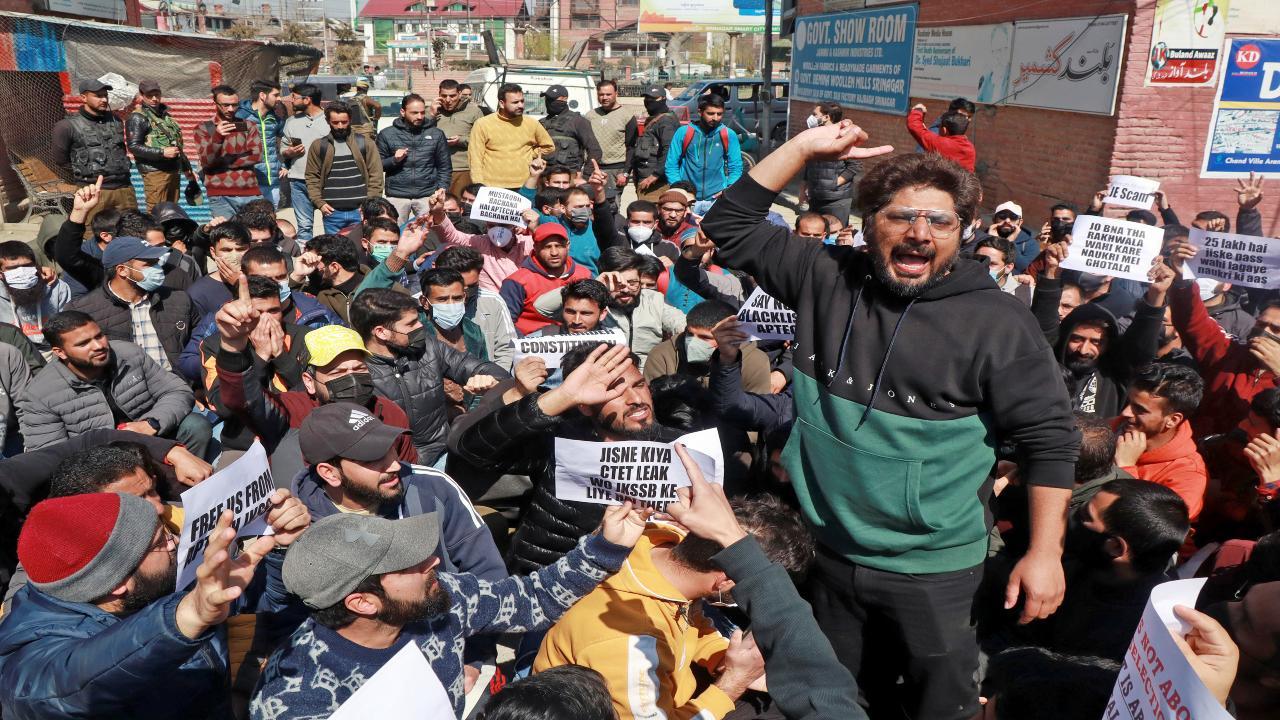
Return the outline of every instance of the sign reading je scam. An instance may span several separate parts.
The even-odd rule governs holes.
[[[1263,289],[1280,289],[1280,240],[1262,237],[1207,231],[1194,228],[1190,231],[1189,242],[1200,250],[1187,263],[1196,276],[1214,279],[1240,286]]]
[[[556,497],[563,500],[609,505],[617,505],[627,500],[659,510],[677,499],[676,490],[691,484],[672,443],[639,441],[617,442],[590,442],[557,437],[555,441],[555,471]],[[708,482],[723,484],[723,455],[717,430],[713,428],[683,436],[674,442],[684,444]]]
[[[1145,210],[1150,208],[1160,185],[1159,181],[1128,175],[1116,175],[1111,177],[1105,203],[1111,205]]]
[[[473,220],[517,226],[522,228],[526,225],[521,212],[532,208],[531,201],[518,193],[501,188],[483,187],[476,196],[469,217]]]
[[[232,525],[237,531],[237,537],[259,536],[273,534],[265,519],[269,507],[268,502],[275,489],[265,450],[257,440],[241,457],[207,479],[182,493],[181,498],[184,511],[184,520],[177,550],[177,590],[181,591],[195,579],[195,571],[219,517],[226,509],[234,512]]]
[[[788,308],[757,286],[744,303],[737,316],[742,325],[742,329],[754,340],[792,340],[795,334],[795,312]]]
[[[1162,228],[1121,220],[1081,214],[1074,223],[1071,238],[1070,252],[1060,266],[1064,269],[1078,270],[1090,273],[1145,282],[1149,281],[1148,273],[1161,248],[1164,232]]]

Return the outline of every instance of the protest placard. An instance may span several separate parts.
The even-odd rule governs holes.
[[[717,430],[711,429],[682,436],[673,443],[649,442],[645,441],[605,442],[580,441],[557,437],[555,441],[556,463],[556,497],[564,500],[617,506],[627,499],[660,510],[676,499],[676,490],[691,484],[683,465],[674,450],[675,443],[684,444],[708,481],[723,485],[723,456]]]
[[[444,688],[417,644],[411,640],[366,681],[330,716],[330,720],[453,720],[452,704]]]
[[[560,366],[563,355],[579,345],[588,344],[597,345],[603,343],[611,345],[626,344],[627,337],[617,328],[582,333],[537,337],[515,338],[515,363],[519,362],[526,357],[534,356],[543,359],[548,369],[554,369]]]
[[[269,535],[272,531],[265,521],[269,498],[276,489],[268,464],[267,454],[260,442],[256,441],[244,455],[204,481],[181,493],[184,518],[177,554],[177,590],[182,590],[193,580],[208,539],[223,511],[232,510],[234,514],[233,525],[239,537]]]
[[[743,325],[742,329],[754,340],[790,340],[794,338],[795,330],[795,312],[781,303],[757,286],[741,307],[737,317]]]
[[[524,210],[532,209],[532,201],[516,192],[500,188],[482,187],[476,197],[468,217],[473,220],[511,225],[523,228],[527,225],[521,215]]]
[[[1206,688],[1173,640],[1172,633],[1186,634],[1188,628],[1172,613],[1174,604],[1194,607],[1197,596],[1206,578],[1166,582],[1154,588],[1127,652],[1104,715],[1104,720],[1128,720],[1132,718],[1195,718],[1199,720],[1228,720],[1231,716]]]
[[[1192,228],[1189,237],[1189,242],[1200,250],[1186,262],[1195,276],[1215,279],[1240,286],[1263,289],[1280,289],[1280,240],[1262,237],[1210,231]]]
[[[1161,248],[1164,232],[1162,228],[1137,223],[1091,215],[1081,215],[1076,220],[1072,230],[1070,250],[1067,259],[1060,264],[1063,269],[1072,269],[1115,278],[1125,278],[1145,283],[1149,281],[1148,273]]]
[[[1104,203],[1110,205],[1140,209],[1150,209],[1160,185],[1158,181],[1135,176],[1123,175],[1111,176],[1108,190]]]

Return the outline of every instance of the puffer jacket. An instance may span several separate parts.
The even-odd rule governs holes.
[[[448,421],[447,415],[448,401],[444,388],[444,378],[463,386],[473,375],[489,375],[499,380],[510,378],[510,374],[492,362],[484,361],[457,350],[428,335],[425,350],[421,356],[414,358],[403,356],[387,357],[371,354],[366,361],[377,392],[399,405],[408,414],[410,431],[422,465],[434,465],[445,450]]]
[[[261,115],[252,106],[252,100],[242,100],[235,116],[257,127],[261,155],[254,168],[259,184],[263,186],[275,186],[280,184],[281,176],[281,163],[279,153],[280,140],[283,133],[284,118],[274,110]]]
[[[555,417],[547,416],[538,405],[539,393],[533,393],[510,405],[500,406],[500,397],[496,390],[485,398],[480,407],[457,421],[449,439],[450,453],[480,468],[518,475],[528,475],[534,486],[530,503],[512,540],[508,566],[513,573],[523,575],[553,563],[574,548],[579,538],[593,531],[600,524],[605,505],[561,500],[555,495],[555,437],[594,441],[600,440],[589,423],[578,413]],[[680,431],[655,424],[653,440],[670,443],[681,435]]]
[[[163,287],[150,295],[150,318],[172,368],[178,368],[182,351],[200,320],[198,313],[186,292]],[[128,304],[111,292],[107,284],[103,284],[69,304],[66,308],[82,311],[94,318],[109,339],[132,343],[134,339],[134,327],[131,310]]]
[[[821,200],[839,200],[852,197],[857,179],[863,172],[862,162],[856,160],[810,161],[805,167],[803,177],[809,197]],[[837,186],[837,180],[844,176],[845,183]]]
[[[386,196],[404,199],[415,199],[429,197],[438,189],[450,187],[452,167],[447,139],[444,134],[430,119],[420,128],[413,128],[401,118],[396,118],[393,123],[378,134],[376,143],[384,172],[384,188]],[[401,148],[407,148],[408,152],[403,161],[396,161],[395,152]]]
[[[36,375],[18,399],[19,422],[27,450],[34,450],[79,435],[96,428],[113,428],[117,425],[107,398],[99,387],[76,376],[62,362],[49,364]],[[112,340],[112,364],[108,372],[110,397],[130,422],[153,418],[160,424],[159,434],[171,433],[192,409],[194,404],[194,392],[175,375],[164,370],[133,343]]]

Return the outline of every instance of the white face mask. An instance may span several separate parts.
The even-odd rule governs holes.
[[[2,272],[7,286],[12,289],[21,290],[29,289],[33,287],[37,284],[39,277],[39,272],[37,268],[33,266],[24,266]]]
[[[1216,296],[1220,281],[1208,278],[1197,278],[1195,281],[1199,289],[1199,294],[1202,301],[1207,301]]]
[[[807,127],[811,129],[818,127],[822,124],[821,120],[815,115],[812,114],[807,117],[806,122]]]
[[[653,234],[653,229],[642,225],[635,225],[627,228],[627,234],[632,243],[637,245],[647,243],[651,238]]]
[[[487,229],[487,234],[490,240],[499,248],[504,248],[512,242],[514,235],[510,228],[503,226],[494,226]]]

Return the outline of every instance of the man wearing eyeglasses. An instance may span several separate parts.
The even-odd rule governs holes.
[[[240,106],[237,91],[229,85],[219,85],[211,89],[216,111],[214,118],[197,126],[194,135],[205,183],[211,215],[230,218],[254,199],[262,197],[256,166],[263,162],[263,145],[259,137],[258,125],[235,117]]]
[[[765,291],[797,312],[792,385],[797,419],[783,458],[802,510],[820,542],[809,593],[815,614],[841,660],[859,679],[875,716],[904,704],[908,717],[949,720],[972,717],[978,708],[976,635],[970,619],[987,552],[989,528],[985,511],[998,444],[1017,444],[1029,500],[1030,549],[1013,568],[1003,592],[1006,610],[1021,604],[1021,623],[1050,616],[1061,602],[1065,587],[1060,557],[1078,441],[1064,384],[1051,350],[1026,307],[1000,290],[980,263],[959,257],[962,227],[974,218],[981,189],[975,176],[935,153],[899,155],[877,163],[860,182],[857,195],[867,251],[799,239],[763,220],[779,192],[808,162],[871,158],[892,152],[892,147],[863,148],[867,134],[848,120],[804,131],[779,148],[724,193],[701,223],[724,265],[750,273]],[[900,674],[907,682],[900,698],[894,681]]]

